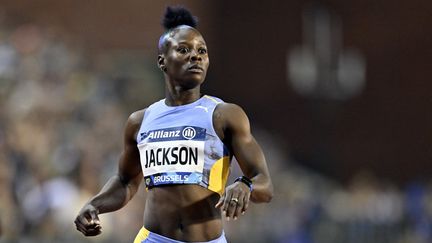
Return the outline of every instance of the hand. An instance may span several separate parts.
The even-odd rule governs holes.
[[[228,221],[232,218],[235,220],[242,214],[243,215],[246,211],[248,207],[251,193],[248,186],[241,182],[235,182],[226,188],[224,193],[217,203],[215,207],[217,208],[221,208]]]
[[[95,207],[90,204],[86,204],[81,210],[76,218],[74,222],[76,226],[76,229],[82,233],[86,236],[94,236],[99,235],[102,231],[102,230],[98,216],[98,211]]]

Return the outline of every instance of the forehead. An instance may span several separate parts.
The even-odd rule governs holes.
[[[205,44],[205,40],[204,39],[199,31],[191,27],[187,26],[180,26],[174,30],[170,33],[170,37],[169,39],[171,40],[172,44],[179,43],[187,42],[196,43],[200,43]]]

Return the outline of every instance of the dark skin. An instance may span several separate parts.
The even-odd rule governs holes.
[[[247,211],[250,202],[269,202],[273,194],[273,188],[264,155],[259,145],[251,133],[249,121],[243,109],[234,104],[222,103],[217,106],[212,118],[215,130],[220,139],[227,145],[236,158],[243,173],[252,180],[254,189],[251,193],[248,186],[241,182],[236,182],[226,187],[225,192],[221,195],[197,185],[177,185],[157,187],[148,190],[144,214],[144,227],[150,231],[170,238],[182,241],[207,241],[220,237],[222,230],[222,216],[235,220]],[[205,41],[201,35],[196,29],[186,26],[180,26],[166,35],[165,45],[158,58],[158,65],[164,74],[166,86],[166,104],[170,106],[184,105],[195,101],[201,97],[200,86],[204,81],[209,64],[209,60]],[[124,148],[121,155],[117,174],[108,181],[99,193],[90,200],[81,210],[75,220],[76,228],[86,236],[99,235],[103,231],[97,214],[115,211],[123,207],[134,196],[143,178],[136,138],[144,115],[145,109],[133,113],[127,121],[124,134]],[[237,197],[238,202],[230,200]]]

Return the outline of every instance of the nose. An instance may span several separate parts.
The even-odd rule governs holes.
[[[199,51],[193,50],[191,51],[191,55],[190,57],[192,61],[201,61],[202,59],[201,55],[197,52]]]

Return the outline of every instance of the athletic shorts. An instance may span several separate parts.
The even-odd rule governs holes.
[[[134,241],[134,243],[184,243],[183,241],[179,241],[166,237],[163,236],[149,231],[143,227],[142,227],[140,231],[138,233]],[[202,242],[195,242],[198,243],[227,243],[224,232],[222,232],[222,235],[218,238],[210,241]]]

